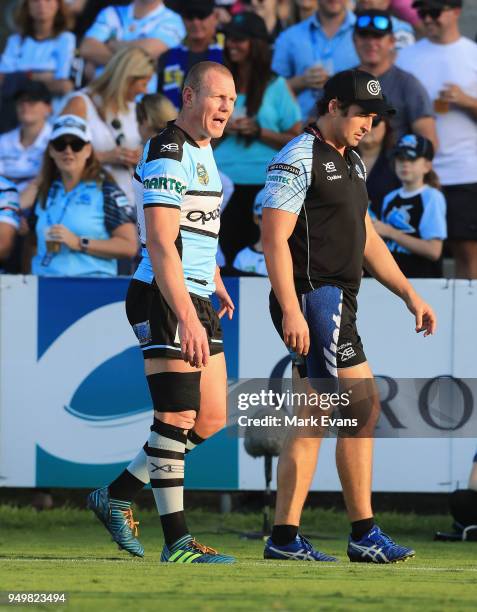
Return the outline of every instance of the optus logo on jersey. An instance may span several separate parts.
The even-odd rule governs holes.
[[[186,216],[188,220],[194,223],[201,221],[202,225],[210,221],[214,221],[220,217],[220,205],[214,210],[206,213],[205,211],[195,210],[188,212]]]
[[[156,190],[160,190],[175,191],[178,195],[183,195],[187,188],[179,179],[172,177],[165,177],[159,176],[145,179],[143,184],[145,189]]]

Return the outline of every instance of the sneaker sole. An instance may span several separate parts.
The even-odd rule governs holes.
[[[407,561],[410,559],[415,557],[415,552],[414,554],[410,554],[404,557],[390,561],[382,562],[383,561],[377,562],[368,559],[358,558],[349,559],[350,562],[366,563],[376,565],[392,564],[397,563],[402,563]]]

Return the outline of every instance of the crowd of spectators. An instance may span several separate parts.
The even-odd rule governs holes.
[[[462,0],[117,0],[17,0],[14,31],[6,39],[0,59],[0,267],[5,272],[73,276],[130,274],[137,259],[137,240],[134,233],[135,207],[131,178],[145,142],[178,115],[185,75],[194,64],[205,59],[226,64],[233,74],[238,96],[234,112],[221,140],[214,143],[216,160],[225,187],[218,262],[229,273],[267,275],[260,241],[261,193],[268,164],[276,152],[315,119],[325,80],[339,71],[357,67],[374,75],[397,113],[389,119],[377,118],[358,148],[366,167],[371,217],[404,272],[410,277],[441,277],[443,251],[454,257],[456,277],[477,279],[477,44],[459,33]]]

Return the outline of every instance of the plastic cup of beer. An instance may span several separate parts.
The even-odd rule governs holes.
[[[434,110],[436,113],[443,114],[449,112],[449,102],[446,101],[441,99],[442,98],[438,98],[434,100]]]
[[[61,249],[61,243],[56,240],[53,239],[51,235],[51,228],[46,228],[45,233],[46,248],[48,253],[59,253]]]

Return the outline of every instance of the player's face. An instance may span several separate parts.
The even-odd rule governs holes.
[[[413,184],[422,180],[425,174],[426,174],[431,170],[432,164],[424,158],[419,158],[412,160],[402,157],[397,157],[395,160],[395,170],[398,177],[404,184],[408,183]]]
[[[362,139],[371,129],[373,118],[377,115],[374,113],[365,113],[362,108],[357,105],[351,105],[344,116],[341,110],[337,109],[334,115],[335,125],[335,133],[337,140],[341,145],[351,147],[356,147]]]
[[[369,66],[378,66],[384,62],[388,61],[391,57],[394,47],[394,39],[392,35],[371,35],[370,33],[360,34],[356,33],[354,39],[356,50],[362,64]]]
[[[236,94],[235,85],[232,76],[216,71],[211,70],[205,74],[200,91],[195,93],[194,108],[194,119],[198,127],[200,125],[201,137],[206,138],[218,138],[222,137],[226,124],[232,113],[237,95]]]

